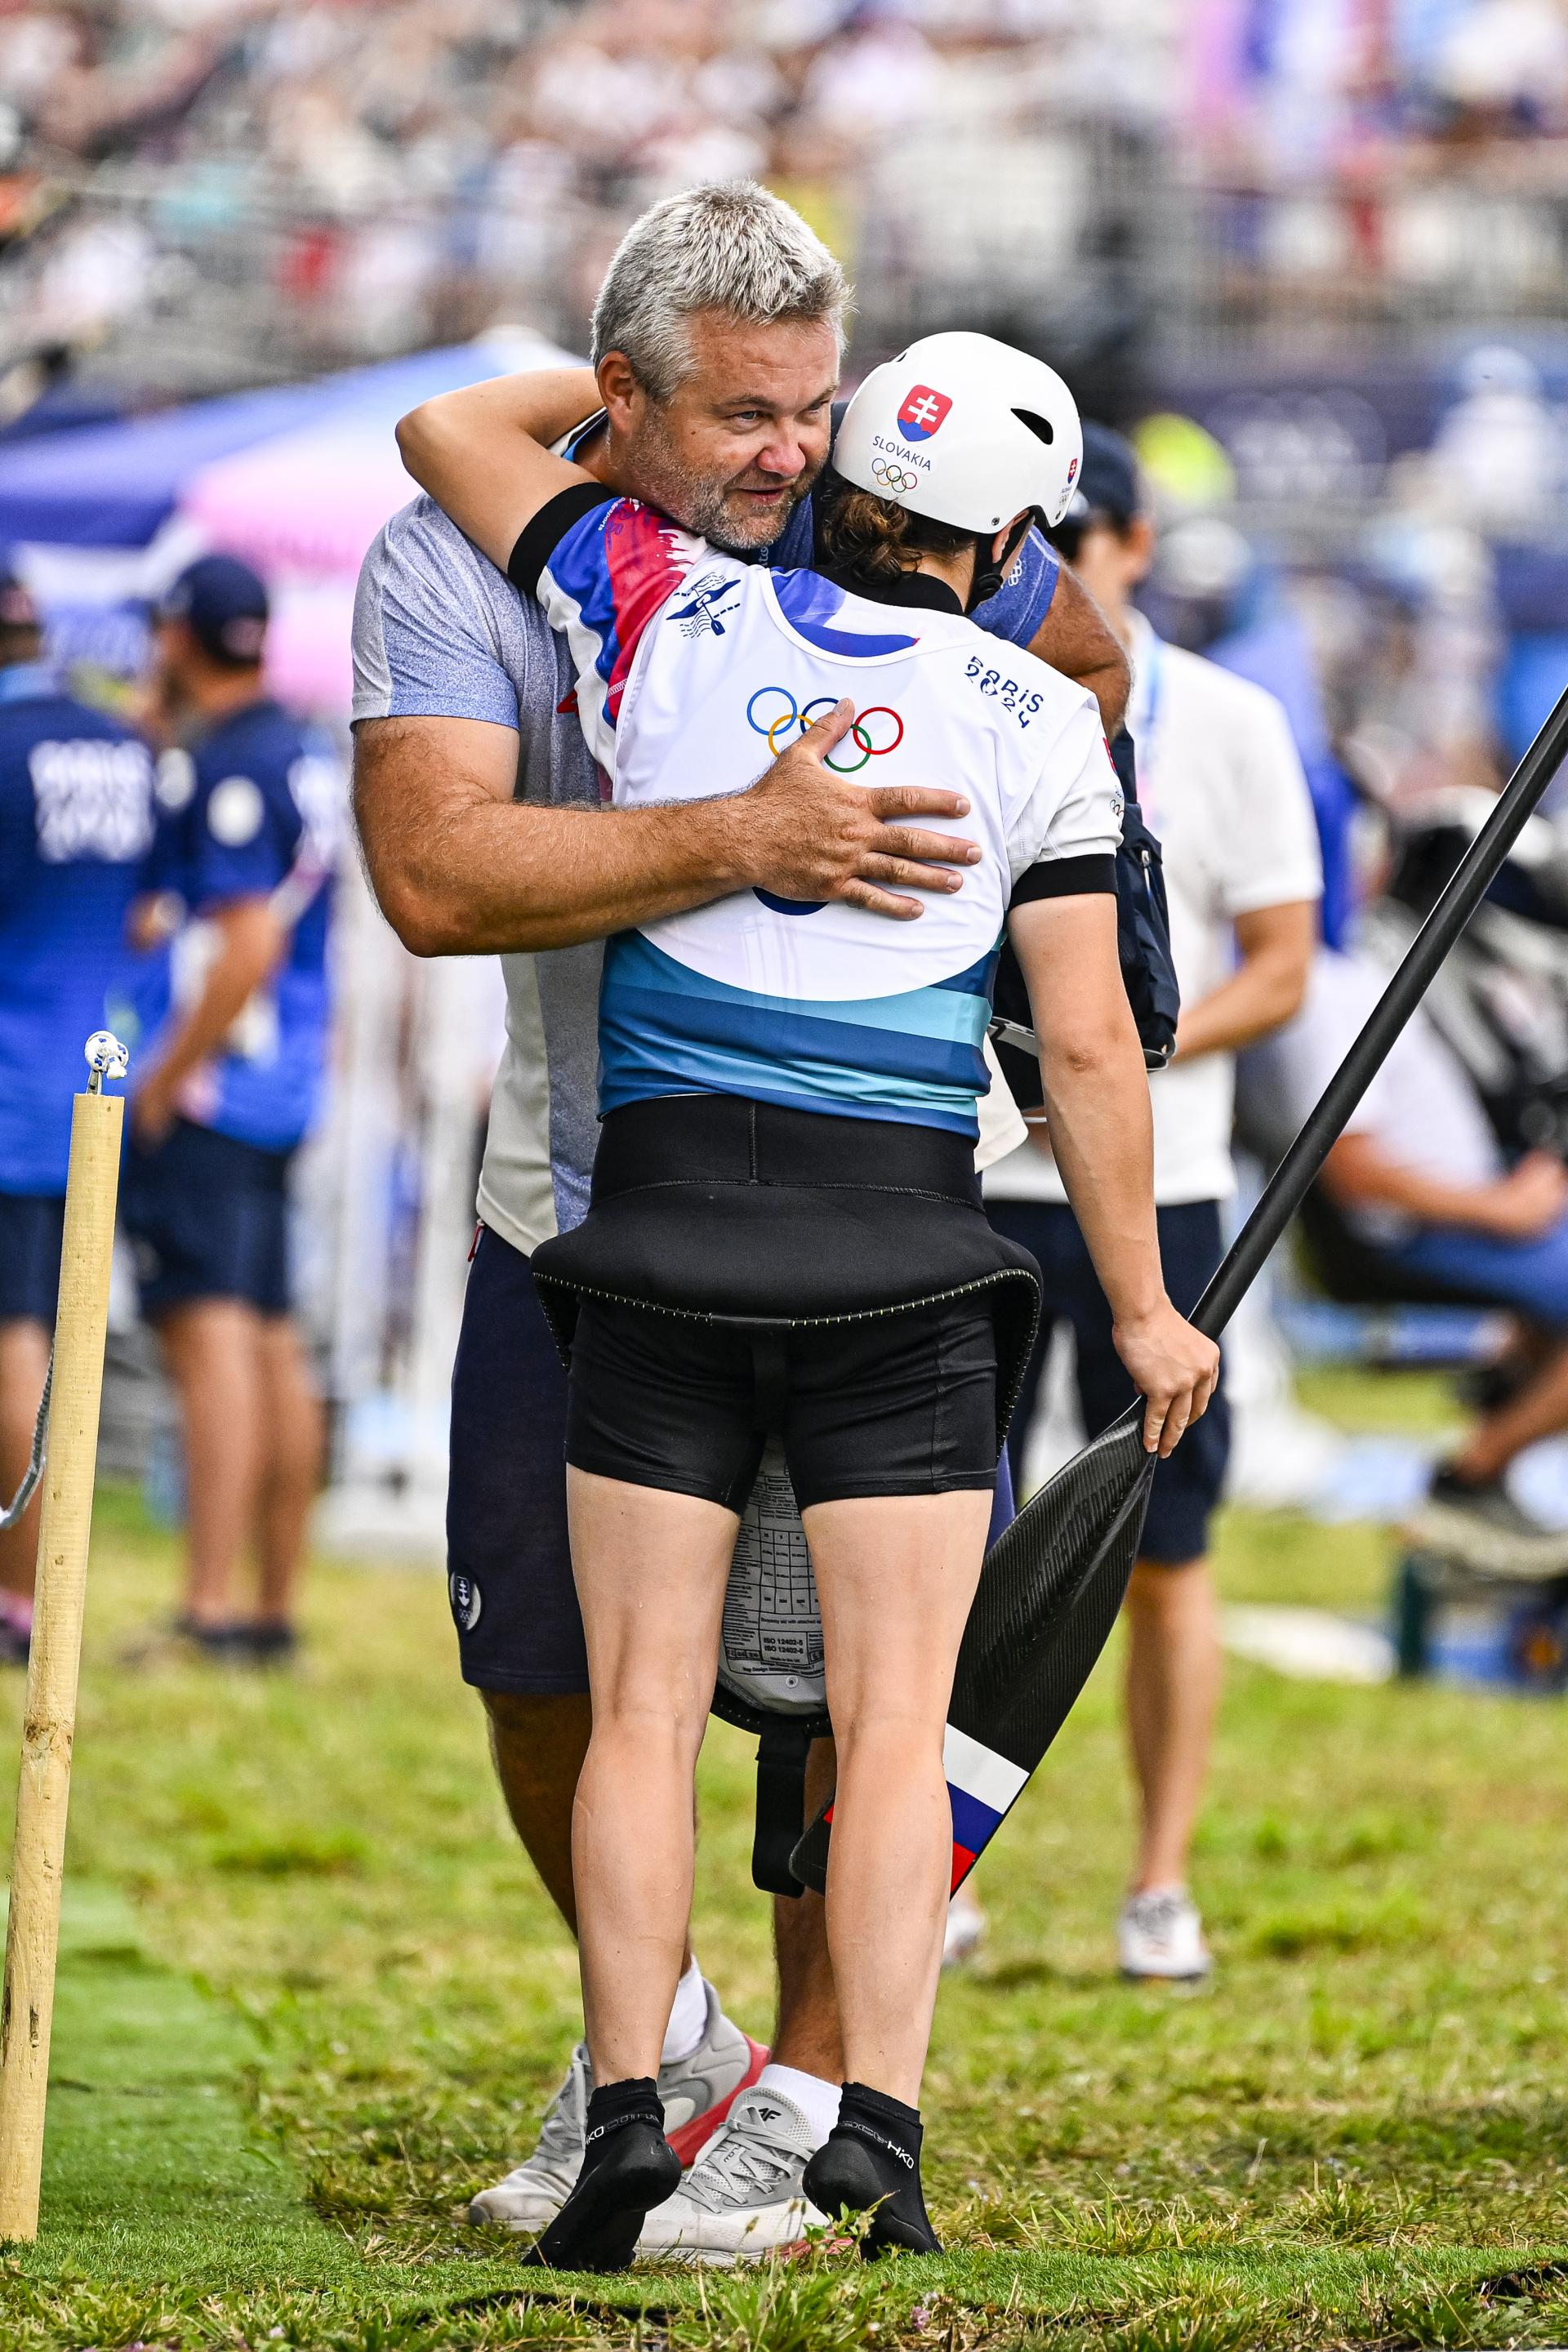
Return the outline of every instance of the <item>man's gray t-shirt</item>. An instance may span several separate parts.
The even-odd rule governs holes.
[[[524,600],[430,499],[421,496],[394,517],[375,541],[362,569],[355,605],[353,719],[443,716],[489,722],[515,731],[520,739],[516,798],[546,804],[599,804],[598,779],[576,716],[570,656],[532,599]],[[525,1254],[584,1214],[596,1138],[597,1013],[602,941],[540,953],[502,956],[507,995],[507,1041],[495,1087],[478,1200],[479,1216],[501,1237]]]

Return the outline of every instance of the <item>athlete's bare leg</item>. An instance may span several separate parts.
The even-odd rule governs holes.
[[[236,1299],[212,1298],[173,1308],[159,1318],[158,1330],[179,1403],[184,1444],[187,1498],[187,1556],[184,1611],[195,1622],[213,1626],[234,1622],[237,1564],[255,1528],[263,1460],[259,1322],[254,1308]]]
[[[1222,1675],[1222,1655],[1217,1600],[1208,1560],[1201,1558],[1176,1567],[1141,1560],[1134,1569],[1128,1593],[1127,1720],[1141,1805],[1141,1835],[1132,1885],[1134,1894],[1184,1885],[1188,1854],[1207,1773]]]
[[[48,1366],[50,1335],[45,1325],[31,1318],[18,1318],[0,1322],[0,1507],[8,1502],[19,1486],[28,1465],[37,1411]],[[26,1601],[33,1594],[41,1496],[37,1496],[16,1525],[0,1532],[0,1587]]]
[[[803,1513],[822,1604],[829,1705],[836,1730],[838,1772],[826,1906],[827,1937],[842,2018],[845,2070],[848,2077],[917,2106],[939,1974],[951,1873],[952,1815],[942,1761],[943,1733],[958,1649],[979,1576],[993,1499],[985,1491],[933,1496],[849,1500],[811,1507]]]
[[[739,1522],[735,1513],[700,1498],[636,1486],[570,1467],[567,1474],[572,1552],[589,1662],[594,1722],[574,1798],[573,1851],[587,2041],[597,2084],[657,2074],[686,1942],[694,1869],[693,1773],[708,1717],[717,1664],[722,1602]]]
[[[299,1330],[290,1317],[262,1318],[258,1335],[263,1454],[256,1539],[258,1571],[258,1622],[264,1626],[288,1626],[291,1621],[295,1591],[306,1544],[310,1515],[321,1478],[323,1441],[323,1412]]]
[[[592,1727],[589,1694],[523,1694],[487,1691],[481,1694],[488,1717],[492,1757],[510,1817],[529,1858],[569,1930],[575,1936],[577,1915],[572,1871],[572,1812],[576,1788]],[[822,1897],[809,1891],[798,1898],[776,1898],[773,1914],[778,1995],[776,2028],[771,2053],[778,2062],[832,2083],[843,2080],[842,2047]],[[804,1819],[809,1822],[833,1791],[837,1769],[832,1740],[814,1742],[809,1757]],[[689,1944],[682,1955],[682,1972],[691,1958]]]

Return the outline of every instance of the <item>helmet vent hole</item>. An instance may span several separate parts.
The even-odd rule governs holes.
[[[1037,413],[1023,408],[1014,408],[1013,415],[1045,445],[1052,445],[1055,437],[1054,429],[1049,420]]]

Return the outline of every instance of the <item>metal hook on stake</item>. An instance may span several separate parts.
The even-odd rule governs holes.
[[[109,1030],[92,1033],[86,1043],[83,1054],[89,1068],[89,1091],[95,1095],[101,1092],[105,1079],[122,1079],[128,1075],[129,1049]]]

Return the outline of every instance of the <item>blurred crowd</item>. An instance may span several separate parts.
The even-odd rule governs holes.
[[[124,373],[196,387],[469,334],[504,316],[575,341],[618,231],[650,199],[699,179],[757,173],[793,199],[847,262],[858,281],[862,342],[888,344],[963,301],[978,324],[1047,320],[1082,341],[1200,308],[1225,318],[1310,297],[1331,320],[1484,293],[1504,310],[1550,307],[1563,274],[1555,143],[1568,121],[1568,13],[1561,0],[1444,0],[1373,10],[1346,0],[23,0],[0,11],[0,354],[15,359],[109,338]]]
[[[1164,634],[1268,685],[1288,706],[1308,766],[1331,760],[1370,802],[1405,814],[1451,787],[1495,786],[1543,719],[1568,671],[1568,560],[1562,551],[1568,418],[1556,373],[1510,344],[1480,341],[1439,373],[1419,445],[1390,453],[1384,420],[1352,394],[1288,398],[1267,392],[1226,395],[1210,432],[1191,415],[1154,414],[1135,429],[1141,455],[1166,527],[1147,597]]]

